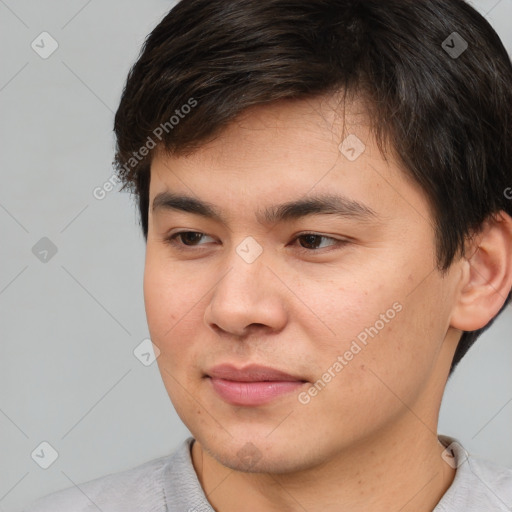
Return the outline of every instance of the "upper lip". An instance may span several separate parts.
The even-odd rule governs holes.
[[[211,377],[240,382],[276,381],[300,381],[305,382],[305,380],[300,377],[291,375],[279,370],[259,365],[251,365],[239,368],[229,364],[222,364],[212,368],[207,372],[207,376]]]

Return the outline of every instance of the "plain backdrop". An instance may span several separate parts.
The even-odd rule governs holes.
[[[0,0],[1,66],[0,71],[1,144],[0,161],[0,312],[1,346],[0,361],[0,511],[14,511],[42,495],[113,472],[120,471],[172,452],[189,434],[175,412],[162,383],[156,363],[146,367],[134,354],[135,348],[149,336],[145,317],[142,286],[145,247],[133,198],[115,188],[99,200],[92,193],[113,175],[113,118],[128,71],[145,37],[175,3],[161,0],[56,1]],[[512,468],[512,316],[510,307],[467,355],[448,385],[441,412],[439,432],[458,438],[470,452]],[[474,2],[475,7],[489,19],[512,54],[512,0]],[[59,454],[57,460],[45,470],[37,453],[52,454],[45,441]],[[46,59],[40,54],[51,50],[53,44],[59,47]],[[43,36],[45,43],[34,46]]]

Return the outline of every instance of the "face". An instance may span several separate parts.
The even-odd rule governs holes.
[[[392,431],[412,438],[436,427],[438,408],[455,344],[456,334],[449,324],[459,275],[453,269],[443,276],[437,271],[432,216],[423,191],[409,180],[390,153],[386,162],[378,150],[365,119],[364,110],[355,102],[346,110],[345,129],[330,100],[322,98],[312,101],[290,101],[249,109],[212,141],[189,156],[156,155],[151,166],[150,204],[144,287],[146,311],[152,341],[161,351],[157,360],[165,387],[180,418],[206,451],[225,466],[240,470],[285,472],[310,467]],[[257,364],[293,375],[295,383],[235,385],[210,378],[213,367],[226,363],[240,369]],[[209,204],[211,212],[189,207],[191,202],[170,201],[167,192]],[[285,203],[306,202],[301,208],[278,208]]]

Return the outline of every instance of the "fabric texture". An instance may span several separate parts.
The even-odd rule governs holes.
[[[37,500],[21,512],[215,512],[206,497],[193,467],[190,449],[195,438],[187,437],[172,454],[153,460],[129,470],[112,474],[72,487],[53,493]],[[432,512],[512,512],[512,469],[499,466],[487,461],[470,456],[458,441],[451,437],[439,435],[439,440],[447,448],[444,459],[456,469],[455,480]]]

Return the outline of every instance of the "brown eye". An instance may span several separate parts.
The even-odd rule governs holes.
[[[204,235],[201,233],[188,231],[190,232],[183,232],[176,234],[176,237],[180,237],[181,241],[186,245],[195,245],[195,242],[199,242]]]
[[[318,245],[320,244],[322,238],[327,238],[320,235],[310,234],[305,234],[307,235],[302,235],[296,239],[304,241],[304,243],[300,242],[302,247],[308,249],[318,249]]]
[[[336,246],[340,246],[344,245],[348,243],[347,241],[337,239],[316,233],[303,233],[295,238],[295,241],[299,241],[300,246],[299,250],[307,252],[319,252],[319,250],[326,248],[336,248]],[[320,246],[324,240],[329,240],[333,242],[326,246],[320,248]]]
[[[181,231],[183,232],[178,232],[165,238],[164,242],[180,250],[186,250],[187,247],[194,247],[204,245],[198,243],[205,237],[209,236],[201,232],[189,231]]]

